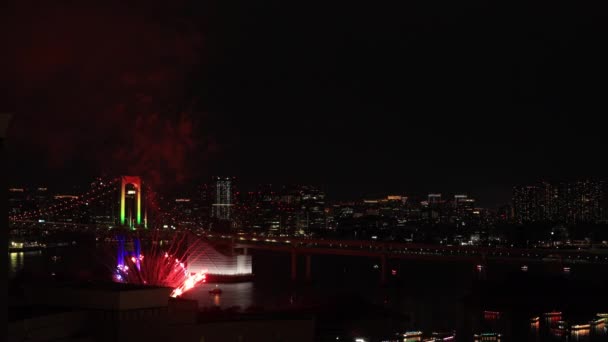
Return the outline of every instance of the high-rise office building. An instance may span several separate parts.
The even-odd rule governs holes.
[[[542,220],[542,208],[541,204],[542,200],[542,192],[538,186],[515,186],[513,189],[513,205],[515,221],[519,223],[536,222]]]
[[[540,194],[539,204],[541,207],[541,219],[545,221],[558,221],[559,204],[558,201],[559,194],[558,193],[558,188],[554,185],[548,182],[542,182],[539,188]]]
[[[119,207],[119,203],[115,196],[103,196],[95,200],[90,202],[87,206],[89,217],[89,222],[97,224],[107,224],[111,225],[116,223],[118,219]],[[100,178],[96,178],[91,184],[91,189],[95,191],[100,190],[103,185],[103,180]]]
[[[604,188],[604,181],[582,180],[581,181],[563,182],[556,185],[546,182],[532,186],[515,186],[513,193],[513,208],[514,218],[518,223],[547,221],[571,224],[580,223],[596,223],[605,219]]]
[[[319,188],[312,186],[299,186],[300,204],[298,215],[298,221],[297,226],[300,233],[309,233],[315,230],[319,230],[326,229],[325,197],[325,193]]]
[[[439,206],[442,202],[442,194],[438,193],[431,193],[433,194],[428,194],[428,205],[432,207],[433,206]]]
[[[595,223],[604,219],[605,212],[604,203],[604,182],[600,181],[583,180],[573,182],[561,183],[558,188],[559,195],[558,197],[560,220],[566,223]]]
[[[424,215],[427,221],[435,223],[442,222],[445,220],[445,214],[446,212],[443,207],[442,194],[438,193],[430,193],[427,197],[426,206],[425,210]]]
[[[454,200],[453,204],[454,208],[454,214],[458,219],[463,220],[470,217],[473,212],[475,208],[475,199],[471,198],[464,194],[454,194]]]
[[[235,193],[234,195],[235,179],[232,177],[216,177],[214,180],[214,196],[212,206],[212,217],[221,220],[232,220],[232,209],[235,203]]]

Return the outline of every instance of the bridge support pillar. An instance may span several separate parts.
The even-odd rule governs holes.
[[[291,255],[291,280],[294,281],[297,279],[297,255],[295,251],[296,250],[292,250]]]
[[[311,280],[311,255],[306,255],[306,270],[305,277],[306,275],[306,280],[309,281]]]
[[[386,284],[387,279],[386,278],[386,265],[387,261],[386,259],[386,255],[383,254],[381,257],[381,265],[380,269],[381,275],[381,279],[380,277],[381,284]]]

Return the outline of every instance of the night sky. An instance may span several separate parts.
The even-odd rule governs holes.
[[[95,6],[74,1],[36,2],[22,1],[8,20],[16,53],[16,86],[6,93],[10,110],[16,113],[7,142],[12,182],[63,182],[105,174],[141,174],[160,187],[206,180],[213,174],[237,175],[242,184],[269,183],[322,183],[333,199],[390,193],[467,192],[489,205],[508,201],[512,184],[608,175],[605,161],[608,148],[602,117],[608,113],[607,97],[608,62],[605,8],[577,2],[407,1],[379,2],[325,1],[255,1],[140,1],[128,6],[116,1],[101,1]]]

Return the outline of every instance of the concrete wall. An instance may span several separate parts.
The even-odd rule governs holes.
[[[169,301],[168,314],[169,324],[195,324],[197,320],[199,309],[198,301],[194,300],[189,300],[178,298],[171,298]]]
[[[85,322],[87,318],[87,313],[82,311],[76,312],[68,312],[51,314],[9,323],[8,326],[8,333],[7,342],[18,341],[44,341],[62,339],[68,338],[84,332]]]
[[[169,335],[182,342],[284,342],[312,342],[314,339],[314,323],[312,319],[310,320],[276,320],[244,321],[221,322],[215,323],[204,323],[192,326],[171,327],[171,331]]]
[[[26,295],[32,304],[62,307],[94,309],[99,310],[134,310],[144,308],[148,308],[167,307],[169,295],[172,289],[164,288],[158,288],[142,289],[127,291],[111,291],[100,289],[86,289],[65,287],[61,288],[48,287],[50,288],[31,288],[26,290]]]

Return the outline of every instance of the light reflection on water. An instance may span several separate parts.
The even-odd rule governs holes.
[[[241,283],[217,284],[211,284],[205,283],[193,289],[185,294],[184,298],[192,299],[198,301],[200,307],[219,307],[223,308],[238,307],[244,310],[253,305],[253,282],[245,282]],[[216,287],[222,289],[222,294],[218,295],[210,294],[209,291],[215,289]]]
[[[20,270],[24,269],[27,260],[35,260],[39,259],[42,254],[42,251],[28,251],[24,252],[9,252],[9,271],[8,273],[9,279],[15,276]]]
[[[10,259],[9,276],[11,276],[17,273],[17,271],[22,269],[24,264],[24,252],[11,252],[10,255]]]
[[[539,322],[533,323],[530,326],[530,330],[533,340],[537,341],[541,340],[540,336],[545,336],[546,339],[553,341],[569,340],[576,341],[604,341],[608,340],[608,331],[606,328],[605,323],[597,324],[590,324],[589,328],[584,328],[576,330],[560,329],[559,330],[557,322],[562,320],[561,316],[556,320],[546,320],[539,324]]]

